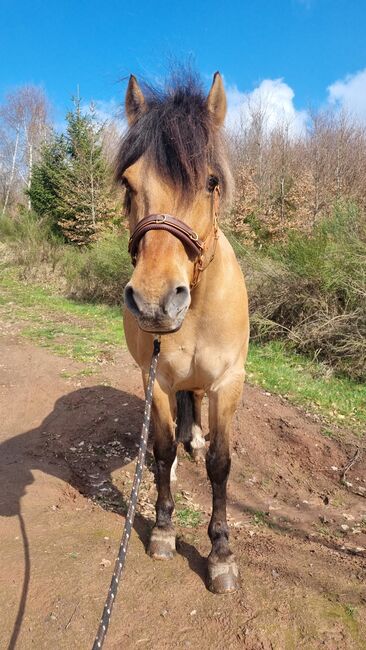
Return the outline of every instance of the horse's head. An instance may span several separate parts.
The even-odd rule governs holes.
[[[123,139],[118,153],[116,175],[126,188],[126,206],[131,234],[136,233],[132,243],[132,254],[135,266],[132,277],[125,290],[125,305],[135,316],[142,329],[155,332],[171,332],[180,328],[191,302],[191,289],[196,283],[200,269],[208,260],[216,243],[215,215],[217,211],[219,190],[222,196],[226,195],[230,177],[219,133],[226,114],[226,98],[221,76],[216,72],[208,97],[204,95],[199,84],[191,76],[171,85],[163,94],[149,88],[144,94],[135,78],[131,75],[126,96],[126,112],[129,128]],[[204,250],[200,253],[200,243]],[[156,221],[164,222],[157,226]]]

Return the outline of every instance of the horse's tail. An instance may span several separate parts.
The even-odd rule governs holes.
[[[192,428],[195,420],[194,415],[194,393],[191,391],[177,391],[176,395],[177,405],[176,438],[177,442],[182,442],[186,447],[191,442],[192,436]]]

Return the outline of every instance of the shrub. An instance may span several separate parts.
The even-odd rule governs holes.
[[[292,234],[287,244],[270,247],[265,254],[251,250],[241,254],[242,265],[248,278],[252,317],[252,336],[258,340],[267,340],[273,338],[286,338],[298,351],[310,353],[326,362],[337,371],[362,380],[366,379],[366,241],[365,216],[353,207],[340,205],[335,208],[333,215],[315,228],[312,236]]]
[[[20,267],[20,276],[29,279],[45,278],[45,271],[47,266],[47,272],[53,274],[57,264],[61,257],[63,248],[60,238],[52,232],[50,222],[46,219],[37,217],[34,213],[23,210],[19,212],[18,216],[10,218],[5,215],[0,217],[0,239],[4,244],[8,261]]]
[[[79,249],[68,247],[63,262],[63,267],[66,278],[69,293],[76,298],[84,300],[103,301],[109,304],[121,304],[123,299],[123,289],[131,274],[131,261],[127,250],[128,242],[127,234],[118,234],[113,231],[107,233],[89,248]]]
[[[128,235],[114,230],[105,231],[97,242],[81,249],[64,243],[63,238],[54,234],[52,223],[47,217],[40,218],[31,213],[25,212],[17,218],[0,217],[0,241],[4,242],[1,251],[2,261],[14,265],[18,268],[20,277],[24,279],[50,282],[58,288],[80,300],[104,301],[109,304],[122,304],[123,290],[131,274],[131,264],[128,252]]]

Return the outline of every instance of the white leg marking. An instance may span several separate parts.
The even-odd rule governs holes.
[[[171,468],[170,480],[173,481],[177,481],[176,469],[178,464],[177,455],[176,456]]]
[[[202,430],[197,424],[193,424],[192,431],[192,438],[191,445],[192,449],[197,449],[204,448],[205,446],[205,440],[202,434]]]

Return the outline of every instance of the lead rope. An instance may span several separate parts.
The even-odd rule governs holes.
[[[99,650],[103,645],[107,632],[111,616],[113,606],[117,593],[119,581],[124,567],[128,545],[132,530],[135,514],[136,505],[142,476],[145,459],[150,421],[154,380],[155,382],[157,364],[160,351],[160,337],[155,339],[146,392],[146,397],[142,429],[138,456],[130,499],[118,555],[116,559],[115,566],[98,631],[93,645],[91,650]]]

